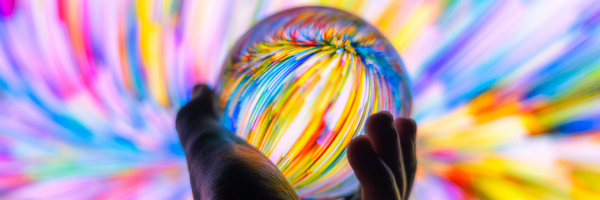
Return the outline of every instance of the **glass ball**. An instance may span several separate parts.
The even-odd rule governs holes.
[[[356,191],[359,185],[346,158],[346,146],[354,137],[364,134],[364,125],[368,115],[383,111],[389,111],[396,117],[409,117],[411,101],[407,77],[400,58],[394,48],[376,28],[354,15],[337,9],[322,7],[300,7],[279,12],[261,21],[250,29],[234,46],[225,61],[217,88],[219,94],[224,126],[257,148],[278,167],[299,195],[304,198],[323,198],[344,196]]]

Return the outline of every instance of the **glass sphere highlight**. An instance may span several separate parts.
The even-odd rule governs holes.
[[[301,7],[277,13],[259,22],[236,43],[225,61],[217,89],[219,94],[224,126],[257,148],[279,168],[300,196],[304,198],[317,198],[338,197],[350,194],[359,187],[346,158],[346,147],[352,138],[364,133],[364,123],[369,115],[381,111],[389,111],[396,117],[408,117],[411,109],[411,100],[407,77],[398,53],[378,30],[358,17],[337,9],[322,7]]]

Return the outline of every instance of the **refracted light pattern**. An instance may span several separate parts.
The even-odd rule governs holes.
[[[343,11],[324,7],[302,7],[277,13],[260,22],[247,32],[233,48],[226,60],[219,86],[221,107],[223,107],[225,126],[257,148],[277,165],[301,197],[326,197],[351,195],[359,186],[346,159],[345,149],[351,139],[363,133],[365,121],[369,115],[384,110],[389,111],[395,116],[410,116],[410,94],[405,73],[398,55],[390,44],[376,29],[359,18]]]
[[[361,17],[381,31],[402,57],[409,77],[413,99],[412,115],[419,124],[418,149],[419,168],[412,198],[418,199],[598,199],[600,190],[600,2],[593,0],[547,0],[449,1],[445,0],[377,1],[346,0],[332,1],[294,0],[284,1],[252,0],[196,1],[109,1],[29,1],[1,0],[0,9],[0,199],[187,199],[191,197],[185,162],[173,126],[174,113],[189,97],[189,92],[195,83],[215,84],[226,56],[234,43],[257,22],[279,11],[303,5],[320,5],[336,7]]]

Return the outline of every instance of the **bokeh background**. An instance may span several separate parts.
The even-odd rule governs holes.
[[[181,0],[97,0],[93,1],[65,0],[0,0],[0,199],[191,199],[186,163],[174,127],[174,117],[177,109],[189,99],[191,87],[197,83],[215,84],[223,59],[235,41],[256,22],[276,12],[301,5],[321,5],[339,8],[360,16],[381,30],[402,56],[410,77],[414,101],[413,116],[419,125],[418,148],[419,167],[412,199],[600,199],[600,1],[594,0],[404,0],[350,0],[328,1],[300,0],[227,0],[203,1]]]

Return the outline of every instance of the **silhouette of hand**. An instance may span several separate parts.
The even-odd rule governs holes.
[[[194,199],[300,199],[278,168],[255,148],[222,127],[215,94],[211,89],[204,85],[196,85],[193,90],[191,100],[181,108],[177,115],[176,126],[182,145],[186,155]],[[414,145],[416,126],[411,119],[398,119],[394,120],[389,112],[381,112],[368,117],[366,127],[366,136],[360,136],[352,140],[348,147],[348,157],[350,164],[362,186],[361,192],[352,199],[375,200],[382,200],[401,199],[401,195],[407,198],[413,181],[416,168],[415,149]]]

